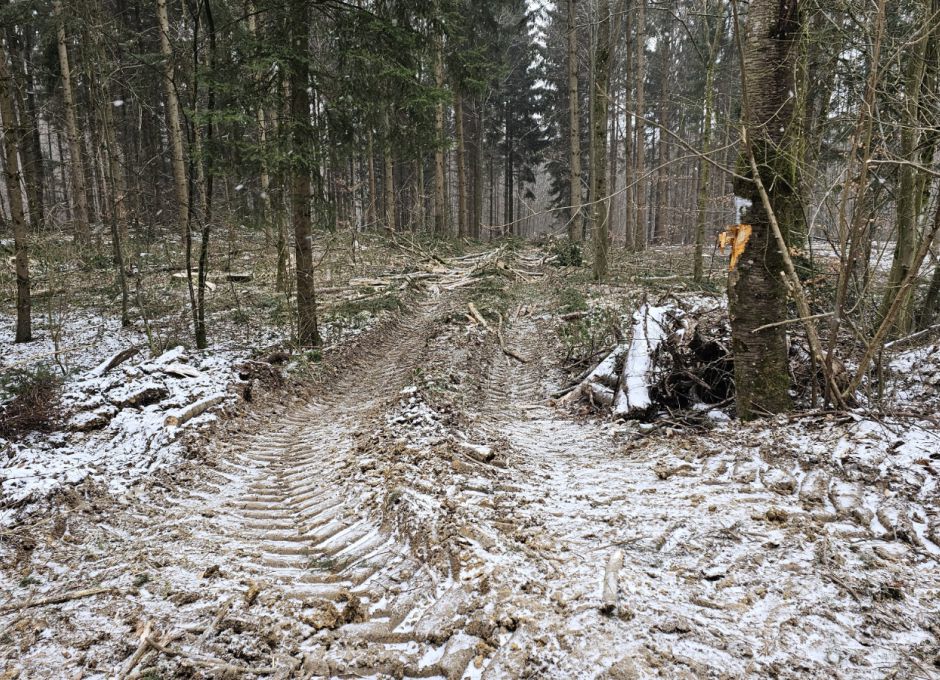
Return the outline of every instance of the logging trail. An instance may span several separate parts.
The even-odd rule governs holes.
[[[548,397],[561,387],[551,275],[508,284],[505,315],[484,325],[467,312],[474,288],[429,289],[407,314],[380,323],[334,360],[317,387],[284,406],[271,406],[220,427],[204,462],[161,474],[114,500],[75,500],[22,534],[4,542],[0,636],[5,678],[70,677],[486,678],[937,677],[938,564],[931,531],[937,488],[891,464],[872,465],[868,451],[887,449],[894,436],[857,421],[723,425],[708,432],[648,436],[553,405]],[[45,602],[29,599],[74,591],[76,598]]]

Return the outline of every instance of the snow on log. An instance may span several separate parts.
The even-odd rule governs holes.
[[[615,393],[613,389],[602,383],[591,383],[586,386],[586,393],[590,400],[597,406],[611,407],[614,403]]]
[[[613,401],[613,390],[616,385],[617,377],[616,368],[618,363],[627,351],[627,345],[617,345],[578,386],[560,399],[560,404],[572,403],[585,396],[590,395],[595,401],[609,406]],[[610,393],[610,398],[606,400],[606,393],[602,390],[596,389],[591,386],[598,386],[607,387]]]
[[[614,416],[625,417],[633,413],[648,410],[652,403],[649,392],[654,353],[667,334],[665,317],[671,307],[654,307],[644,304],[635,312],[632,339],[624,362],[617,394],[614,404]]]
[[[196,402],[180,409],[166,417],[165,422],[165,427],[179,427],[194,418],[223,402],[226,395],[216,395]]]
[[[199,378],[202,374],[200,371],[191,366],[177,362],[173,362],[165,365],[162,365],[159,370],[163,373],[174,377],[185,378]]]

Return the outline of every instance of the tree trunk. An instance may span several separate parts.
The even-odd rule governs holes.
[[[706,66],[702,126],[702,155],[707,157],[710,152],[713,128],[714,82],[718,53],[724,28],[724,20],[720,18],[710,44],[709,60]],[[697,284],[703,280],[704,273],[703,260],[707,221],[707,212],[710,172],[710,164],[702,160],[699,168],[696,222],[694,238],[695,247],[693,269],[693,279]]]
[[[637,115],[636,124],[636,201],[637,207],[633,245],[636,252],[646,250],[648,225],[647,214],[647,186],[645,149],[646,151],[645,127],[646,105],[645,101],[646,51],[647,30],[646,23],[646,0],[638,0],[636,19],[637,23],[636,64],[636,111]]]
[[[446,229],[445,159],[444,140],[444,110],[443,101],[438,101],[435,110],[435,167],[434,177],[435,181],[434,204],[434,234],[438,236],[445,235]],[[444,89],[443,37],[439,33],[434,39],[434,60],[435,84],[440,92]]]
[[[458,204],[458,235],[463,238],[469,235],[467,209],[467,184],[465,155],[464,116],[463,97],[459,92],[455,92],[455,112],[456,146],[457,182]]]
[[[658,116],[660,125],[663,129],[657,131],[658,151],[656,194],[656,200],[654,208],[653,241],[660,244],[665,243],[668,235],[667,231],[667,216],[670,200],[669,195],[670,179],[670,145],[666,143],[664,129],[670,129],[671,119],[670,100],[671,52],[671,33],[667,30],[664,36],[660,41],[661,45],[660,53],[661,57],[661,87]]]
[[[29,37],[27,33],[27,45],[23,45],[15,26],[9,26],[6,31],[11,67],[11,81],[14,106],[19,120],[20,138],[18,145],[20,160],[20,169],[26,191],[28,219],[33,233],[41,233],[44,220],[44,187],[41,143],[39,135],[39,122],[35,102],[35,88],[29,64]],[[8,3],[3,1],[0,6]]]
[[[201,233],[197,275],[196,299],[194,310],[194,334],[197,349],[204,349],[208,347],[205,307],[205,297],[212,218],[214,177],[208,154],[212,153],[211,147],[214,137],[215,88],[211,75],[207,83],[206,110],[206,122],[202,130],[194,123],[194,138],[200,145],[197,155],[197,160],[202,188],[200,206]],[[210,0],[203,0],[201,17],[204,18],[208,41],[208,52],[205,65],[209,74],[214,74],[216,63],[216,51],[217,43],[215,25]],[[198,63],[194,63],[194,68],[198,69]],[[262,115],[262,135],[263,133],[263,113]],[[194,84],[194,96],[197,91]]]
[[[161,53],[163,60],[163,77],[166,100],[168,131],[171,146],[173,174],[181,236],[185,243],[190,228],[189,221],[189,195],[184,156],[183,136],[180,120],[179,103],[174,80],[174,59],[169,37],[169,22],[167,8],[167,0],[157,0],[157,10],[159,25]]]
[[[394,160],[392,155],[391,132],[391,124],[388,109],[384,113],[384,135],[383,144],[384,176],[383,180],[384,200],[384,210],[386,229],[393,233],[396,229],[396,201],[394,177]]]
[[[752,201],[747,220],[752,228],[750,239],[736,267],[729,275],[728,290],[738,416],[744,421],[791,408],[786,331],[782,324],[756,331],[767,324],[785,321],[787,292],[781,275],[784,269],[783,256],[773,234],[769,216],[754,181],[735,180],[735,194]],[[743,51],[744,121],[762,182],[785,240],[799,204],[796,179],[797,165],[791,153],[794,111],[793,100],[796,42],[801,32],[796,3],[781,3],[777,0],[752,0],[749,7],[745,47]]]
[[[618,123],[619,115],[617,111],[618,97],[615,83],[611,83],[609,87],[610,93],[609,114],[609,122],[608,169],[607,173],[608,181],[608,192],[611,198],[608,202],[607,216],[608,220],[608,240],[613,241],[612,225],[614,224],[617,213],[616,208],[617,204],[613,197],[617,195],[618,155],[617,149],[619,128]],[[613,80],[615,67],[611,67],[611,77]]]
[[[593,221],[592,237],[594,246],[593,273],[594,280],[601,281],[606,277],[608,266],[608,222],[610,201],[608,197],[607,166],[607,138],[610,68],[611,56],[611,22],[610,9],[608,0],[601,0],[598,7],[599,22],[594,61],[594,90],[592,115],[594,155],[592,173]]]
[[[367,218],[366,220],[369,227],[374,228],[377,221],[376,198],[377,187],[375,167],[374,146],[374,134],[370,125],[367,135],[367,159],[368,191],[369,195],[366,214]]]
[[[318,330],[312,250],[311,197],[310,169],[311,165],[310,105],[307,64],[302,55],[307,55],[310,26],[308,21],[306,0],[291,0],[289,7],[289,19],[292,56],[289,62],[290,94],[290,119],[293,146],[298,152],[291,167],[291,207],[295,248],[298,327],[298,344],[303,347],[318,346],[321,342]]]
[[[4,165],[7,193],[14,236],[14,248],[16,283],[16,319],[15,342],[20,343],[32,341],[30,283],[28,251],[28,232],[22,192],[22,181],[18,155],[23,135],[14,110],[14,92],[15,84],[7,63],[7,55],[0,45],[0,118],[5,132],[2,136],[4,149]]]
[[[475,132],[476,136],[474,150],[474,183],[475,189],[474,204],[475,217],[474,222],[475,238],[482,238],[483,207],[485,184],[484,176],[485,108],[483,101],[478,99],[476,106],[477,110],[475,121]]]
[[[634,250],[636,208],[635,207],[635,167],[634,163],[635,133],[633,110],[633,101],[632,83],[635,49],[631,42],[632,32],[632,24],[629,10],[624,19],[627,33],[626,42],[624,74],[625,127],[624,132],[624,165],[625,175],[623,204],[624,208],[623,220],[624,226],[624,247],[628,250]]]
[[[57,21],[58,58],[62,82],[62,93],[65,110],[66,134],[69,151],[69,166],[72,182],[71,194],[75,234],[78,240],[84,243],[90,240],[89,218],[85,183],[85,176],[80,143],[80,134],[77,122],[66,36],[61,0],[56,0],[53,6]]]
[[[103,169],[110,191],[110,225],[113,259],[118,286],[121,292],[121,319],[123,328],[130,326],[129,307],[129,295],[125,265],[123,239],[127,231],[128,214],[126,200],[127,193],[126,182],[120,158],[120,150],[117,145],[111,100],[108,92],[102,90],[99,97],[101,136],[103,143],[102,152],[106,159]],[[103,52],[97,44],[99,63],[103,65]],[[101,79],[102,86],[105,80]]]
[[[571,241],[579,241],[582,235],[583,225],[583,218],[581,214],[582,181],[581,163],[578,67],[577,0],[568,0],[567,35],[568,102],[569,106],[569,155],[570,177],[570,217],[568,225],[568,236]]]
[[[917,239],[917,223],[922,202],[918,200],[920,172],[912,165],[902,164],[899,169],[900,176],[896,204],[896,243],[891,267],[880,312],[882,318],[891,304],[912,265]],[[907,55],[908,62],[904,79],[904,94],[901,105],[900,144],[900,156],[903,160],[916,162],[916,152],[919,146],[919,131],[923,127],[920,101],[926,72],[927,39],[922,39]],[[913,291],[909,290],[901,304],[896,320],[895,332],[900,335],[909,334],[913,326]],[[930,0],[924,0],[922,9],[926,15],[930,10]]]
[[[107,205],[106,215],[111,235],[112,257],[116,282],[121,293],[121,319],[123,328],[130,326],[129,309],[129,293],[126,274],[123,242],[126,237],[128,224],[127,185],[121,149],[118,144],[114,116],[113,95],[109,88],[109,80],[102,75],[111,69],[105,53],[100,32],[88,31],[85,36],[85,43],[88,47],[92,58],[87,60],[87,70],[90,98],[94,105],[93,112],[97,119],[98,143],[100,157],[101,193],[102,202]],[[101,20],[103,14],[99,0],[88,3],[93,23]]]

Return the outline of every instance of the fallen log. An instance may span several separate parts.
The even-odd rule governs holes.
[[[667,334],[665,317],[670,307],[654,307],[644,304],[634,315],[634,322],[632,339],[624,362],[614,407],[614,417],[627,417],[635,413],[644,412],[652,406],[649,387],[652,383],[653,355],[660,344]]]
[[[194,666],[208,669],[210,673],[233,675],[270,675],[276,672],[273,667],[250,667],[231,664],[217,659],[187,652],[181,649],[170,648],[162,641],[150,636],[146,640],[149,647],[169,657],[177,657]]]
[[[175,362],[161,366],[159,370],[163,373],[174,377],[187,378],[196,378],[202,375],[200,371],[191,366],[181,363]]]
[[[217,395],[196,402],[177,411],[176,413],[168,415],[165,420],[165,427],[179,427],[194,418],[223,402],[226,395]]]
[[[231,283],[242,282],[249,282],[253,280],[253,275],[249,272],[228,272],[225,276],[227,282],[233,282]]]
[[[616,384],[617,377],[616,368],[619,362],[629,348],[624,344],[619,344],[581,381],[581,383],[561,398],[559,403],[565,404],[574,402],[590,393],[595,396],[591,386],[598,383],[605,384],[613,393],[613,388]]]
[[[139,353],[139,348],[135,347],[131,347],[117,353],[94,369],[90,370],[90,374],[96,376],[103,376],[116,367]]]
[[[179,280],[187,280],[189,278],[185,272],[179,272],[171,275],[171,278]],[[213,282],[206,280],[204,282],[206,289],[213,293],[216,289],[217,285]],[[197,272],[192,272],[192,277],[195,281],[198,275]]]

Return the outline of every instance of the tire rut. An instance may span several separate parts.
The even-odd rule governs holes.
[[[82,613],[88,627],[111,631],[77,660],[87,677],[114,677],[114,659],[127,658],[113,621],[151,620],[154,630],[177,635],[172,645],[190,654],[248,668],[268,665],[277,677],[461,677],[477,653],[473,643],[450,624],[467,598],[466,590],[416,558],[395,518],[383,512],[385,489],[381,477],[361,470],[360,435],[387,427],[385,416],[420,364],[436,317],[451,305],[446,296],[417,304],[417,310],[380,330],[373,342],[366,342],[332,379],[324,380],[313,400],[280,416],[275,426],[226,444],[208,467],[182,483],[172,477],[136,491],[124,509],[86,529],[98,550],[77,550],[67,559],[83,577],[98,582],[126,563],[137,573],[120,577],[132,594],[147,590],[146,605],[124,599],[88,601]],[[35,676],[60,677],[62,667],[36,643],[22,660]],[[59,615],[68,618],[68,606]]]

